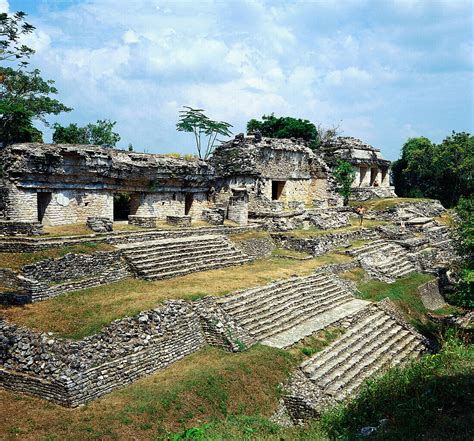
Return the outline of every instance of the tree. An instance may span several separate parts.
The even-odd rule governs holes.
[[[41,130],[40,131],[33,126],[32,121],[33,113],[20,106],[10,105],[7,109],[8,104],[0,101],[0,115],[5,115],[0,120],[0,139],[4,146],[14,143],[25,142],[43,142]]]
[[[49,96],[58,93],[53,80],[43,80],[38,69],[26,71],[28,61],[24,60],[34,54],[34,50],[19,43],[20,36],[34,31],[34,27],[24,21],[26,14],[22,12],[18,12],[11,16],[4,13],[0,14],[0,61],[9,62],[18,62],[17,67],[0,67],[0,143],[4,146],[16,142],[36,141],[40,138],[41,132],[33,126],[34,120],[40,120],[47,126],[46,115],[73,110]]]
[[[229,136],[233,133],[229,130],[233,126],[226,122],[212,120],[205,115],[203,109],[195,109],[188,106],[183,106],[186,110],[179,111],[180,115],[179,120],[176,126],[178,131],[193,133],[194,135],[199,158],[206,160],[211,156],[214,150],[218,135],[225,136]]]
[[[270,115],[262,115],[262,122],[252,118],[247,124],[247,133],[251,134],[257,131],[259,131],[263,136],[273,138],[301,138],[309,142],[310,148],[315,149],[319,146],[318,130],[314,124],[307,120],[298,119],[291,117],[275,117],[273,113]]]
[[[426,197],[438,199],[447,207],[454,207],[461,196],[468,197],[474,190],[473,178],[474,170],[474,137],[464,132],[459,133],[453,132],[451,136],[446,137],[441,144],[434,144],[426,137],[410,138],[403,146],[400,159],[392,163],[392,174],[396,192],[399,196],[412,197]]]
[[[116,123],[109,120],[97,120],[96,124],[91,123],[84,127],[78,127],[77,124],[73,123],[65,127],[57,123],[53,125],[54,132],[52,137],[54,143],[79,144],[92,144],[113,147],[121,140],[120,135],[112,130]]]
[[[461,197],[458,204],[455,209],[456,214],[455,221],[455,235],[458,254],[462,260],[460,267],[457,272],[458,280],[453,293],[449,293],[447,300],[452,304],[463,307],[474,308],[474,213],[474,196],[466,198]]]
[[[27,14],[21,11],[19,11],[10,16],[6,13],[0,13],[0,61],[15,61],[24,58],[29,58],[34,52],[34,50],[25,45],[19,43],[20,37],[30,33],[36,28],[24,20]],[[20,64],[24,65],[28,64],[28,62],[23,60]]]
[[[338,160],[336,167],[333,173],[336,181],[338,185],[338,190],[339,194],[343,197],[344,201],[344,206],[348,206],[349,198],[352,192],[352,184],[355,178],[355,174],[351,164],[346,161]]]

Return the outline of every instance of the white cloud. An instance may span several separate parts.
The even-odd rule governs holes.
[[[136,0],[116,6],[116,0],[91,0],[30,18],[37,29],[27,42],[38,51],[32,60],[41,68],[45,77],[56,79],[62,101],[75,108],[74,113],[61,116],[59,120],[85,122],[105,117],[116,120],[123,144],[186,151],[188,137],[175,131],[177,113],[183,104],[203,107],[211,117],[230,121],[238,132],[244,130],[246,121],[273,112],[278,115],[292,115],[331,125],[341,121],[345,134],[359,136],[383,148],[384,141],[393,152],[400,146],[400,137],[409,131],[401,128],[413,117],[413,127],[431,128],[433,134],[445,126],[447,134],[452,128],[437,114],[450,103],[458,112],[460,124],[464,124],[469,113],[468,72],[472,62],[471,21],[465,2],[442,2],[347,0],[343,2],[319,1],[271,2],[255,1],[223,2],[216,0],[189,2]],[[436,93],[449,80],[453,88],[452,95]],[[454,106],[457,100],[454,88],[463,94],[463,106]],[[420,112],[427,95],[431,98],[429,110]],[[0,0],[0,7],[8,7],[8,2]],[[450,72],[457,73],[454,83]],[[448,70],[442,76],[438,73],[442,69]]]
[[[8,13],[9,11],[9,4],[8,0],[0,0],[0,13]]]

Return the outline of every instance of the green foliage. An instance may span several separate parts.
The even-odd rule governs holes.
[[[363,426],[379,426],[380,419],[388,419],[388,426],[370,439],[391,440],[436,439],[472,439],[473,433],[474,415],[472,411],[472,395],[474,388],[473,364],[474,360],[474,346],[464,346],[460,340],[451,336],[440,353],[431,356],[427,356],[404,367],[392,369],[383,376],[367,383],[356,398],[340,405],[323,414],[321,420],[322,429],[329,435],[330,439],[358,439],[357,433]]]
[[[214,150],[218,135],[225,136],[229,136],[233,133],[229,130],[233,125],[223,121],[216,121],[209,118],[205,115],[203,109],[195,109],[188,106],[183,106],[186,110],[180,111],[179,121],[176,126],[178,131],[193,133],[194,135],[199,158],[206,160],[211,156]],[[202,139],[204,136],[204,144]],[[207,143],[205,140],[207,137]]]
[[[467,198],[461,198],[456,208],[456,215],[455,231],[458,253],[462,258],[462,264],[458,274],[459,280],[453,293],[448,295],[447,299],[451,304],[462,307],[474,308],[474,195]]]
[[[338,185],[338,191],[340,195],[344,198],[344,205],[347,206],[349,202],[349,198],[351,194],[352,190],[352,184],[355,178],[355,174],[352,165],[346,161],[338,160],[336,167],[334,170],[334,177]]]
[[[129,143],[128,146],[128,151],[132,152],[134,151],[134,147],[133,147],[132,143]]]
[[[316,149],[319,143],[318,130],[314,124],[307,120],[298,119],[291,117],[275,117],[273,113],[270,115],[262,115],[262,122],[252,118],[247,124],[247,133],[251,134],[258,131],[265,137],[276,138],[301,138],[309,142],[312,149]]]
[[[409,139],[402,148],[401,158],[392,164],[392,174],[396,191],[399,196],[416,197],[426,197],[439,199],[446,207],[454,207],[461,196],[469,196],[474,190],[473,178],[474,170],[474,137],[464,132],[459,133],[453,132],[451,136],[446,137],[441,144],[434,144],[428,139],[424,137]]]
[[[73,123],[65,127],[57,123],[53,125],[54,130],[53,135],[53,143],[79,144],[89,144],[106,146],[111,147],[115,146],[121,139],[119,134],[112,131],[116,123],[109,120],[97,120],[96,124],[91,123],[84,127],[79,127]],[[130,149],[131,143],[129,146],[129,151],[134,151]]]
[[[33,113],[20,105],[10,104],[0,99],[0,141],[5,146],[13,143],[28,142],[43,142],[41,132],[33,126],[32,117],[33,119]]]
[[[53,80],[43,80],[38,69],[26,71],[28,63],[24,58],[28,58],[35,53],[33,49],[19,43],[20,37],[33,31],[34,27],[23,21],[26,14],[20,11],[11,16],[4,13],[0,14],[0,61],[19,62],[17,67],[0,67],[0,142],[3,146],[17,142],[37,141],[41,139],[41,132],[33,127],[33,122],[37,119],[47,125],[46,116],[52,114],[56,115],[64,111],[72,110],[50,96],[58,93]]]
[[[34,52],[34,50],[25,45],[21,44],[19,41],[22,36],[31,33],[36,28],[25,21],[26,13],[19,11],[10,16],[6,13],[0,13],[0,61],[16,61],[25,58],[29,58]],[[26,65],[27,61],[22,60],[20,64]]]

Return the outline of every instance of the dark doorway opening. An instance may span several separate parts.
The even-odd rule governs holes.
[[[278,200],[281,198],[286,181],[272,181],[272,200]]]
[[[377,168],[371,168],[370,185],[373,186],[377,178],[378,170]]]
[[[47,208],[52,199],[52,193],[50,192],[41,192],[37,193],[37,202],[38,220],[40,223],[42,222]]]
[[[194,197],[193,199],[193,194],[189,193],[186,193],[185,198],[185,215],[188,215],[191,209],[193,203]]]
[[[113,211],[114,221],[121,221],[128,220],[128,217],[131,213],[131,195],[128,193],[115,193],[114,198]]]

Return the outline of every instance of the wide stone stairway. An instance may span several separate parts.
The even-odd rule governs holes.
[[[202,235],[189,237],[159,240],[135,244],[119,245],[117,246],[121,251],[139,277],[152,280],[181,276],[189,273],[214,269],[245,263],[251,261],[249,257],[235,247],[224,235]]]
[[[269,285],[248,290],[226,297],[216,299],[217,303],[243,328],[254,338],[264,344],[275,347],[282,348],[288,347],[305,337],[349,315],[353,314],[366,306],[368,302],[354,298],[349,290],[340,284],[336,283],[333,275],[320,272],[307,277],[297,277],[276,282]]]
[[[417,264],[408,259],[407,252],[403,247],[395,243],[380,239],[372,242],[362,247],[350,251],[349,253],[359,259],[364,269],[368,270],[374,277],[378,273],[388,279],[394,279],[405,276],[418,270]]]
[[[316,387],[321,395],[338,401],[354,393],[366,379],[375,375],[388,367],[396,366],[410,359],[421,355],[426,349],[422,336],[411,330],[408,326],[404,326],[390,315],[380,308],[372,306],[367,308],[367,314],[361,314],[361,318],[354,323],[343,335],[324,350],[303,363],[300,368],[303,372]]]

